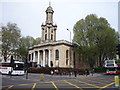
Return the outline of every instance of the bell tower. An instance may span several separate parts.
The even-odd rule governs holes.
[[[50,4],[50,3],[49,1],[49,6],[46,10],[46,19],[45,24],[42,24],[41,27],[42,32],[42,36],[41,40],[42,38],[42,43],[47,42],[56,41],[56,35],[57,25],[55,24],[54,26],[53,21],[53,14],[54,12]]]

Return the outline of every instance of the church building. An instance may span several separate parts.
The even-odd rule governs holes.
[[[56,37],[57,25],[53,23],[53,14],[54,12],[50,4],[49,6],[46,10],[46,19],[45,24],[42,24],[41,27],[42,34],[41,37],[41,43],[37,45],[33,45],[35,46],[29,48],[29,59],[31,63],[32,61],[32,66],[34,67],[35,65],[39,65],[43,67],[73,67],[74,62],[73,61],[73,47],[72,43],[69,42],[65,40],[58,40],[57,42]]]

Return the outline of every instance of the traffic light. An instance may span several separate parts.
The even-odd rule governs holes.
[[[119,43],[116,47],[116,54],[118,54],[120,59],[120,44]]]

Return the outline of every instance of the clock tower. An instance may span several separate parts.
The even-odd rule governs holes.
[[[42,24],[41,27],[42,33],[42,37],[41,40],[42,38],[42,43],[47,42],[56,41],[56,35],[57,25],[54,25],[53,22],[53,14],[54,12],[50,4],[49,5],[49,6],[46,10],[46,19],[45,24]]]

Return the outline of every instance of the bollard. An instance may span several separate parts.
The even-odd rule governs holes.
[[[119,87],[119,76],[115,76],[115,87]]]
[[[43,81],[44,79],[44,75],[42,74],[40,74],[40,80]]]
[[[28,71],[27,70],[25,71],[26,79],[28,79]]]

